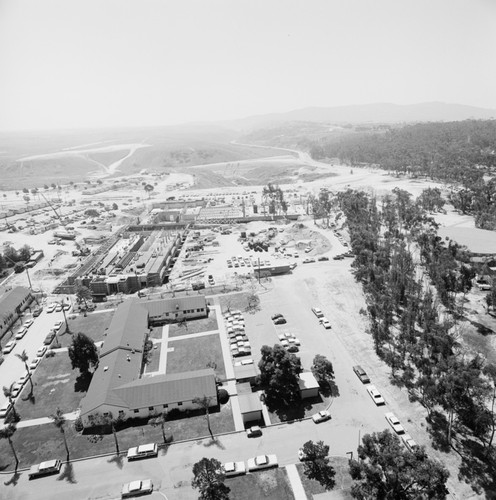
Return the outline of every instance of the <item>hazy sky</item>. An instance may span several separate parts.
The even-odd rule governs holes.
[[[328,106],[382,102],[406,104],[428,101],[440,101],[496,108],[496,0],[84,0],[0,0],[0,130],[98,126],[171,124],[190,121],[228,119],[276,111],[286,111],[308,106]]]

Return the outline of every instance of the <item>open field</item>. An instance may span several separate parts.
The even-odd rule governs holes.
[[[232,478],[226,479],[226,485],[231,489],[230,498],[238,500],[271,499],[269,500],[292,500],[294,497],[287,475],[286,470],[282,468],[277,468],[264,471],[260,471]]]
[[[205,336],[192,338],[191,339],[177,340],[168,343],[168,348],[174,348],[167,353],[167,364],[166,373],[179,373],[194,370],[203,369],[207,367],[207,363],[212,362],[216,363],[215,374],[222,378],[226,377],[220,341],[218,333]]]
[[[89,381],[78,379],[80,371],[71,369],[71,363],[67,352],[60,352],[51,357],[45,357],[36,369],[33,375],[34,395],[34,400],[23,400],[28,396],[30,389],[29,380],[25,385],[21,394],[17,399],[16,408],[23,420],[45,417],[55,412],[58,407],[65,413],[77,410],[83,397],[85,396]]]

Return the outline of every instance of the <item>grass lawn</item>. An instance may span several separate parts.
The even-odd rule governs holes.
[[[161,349],[162,345],[161,343],[155,343],[153,349],[151,349],[149,356],[149,361],[147,365],[146,366],[146,373],[149,373],[157,371],[159,367]]]
[[[45,460],[56,458],[65,459],[66,454],[61,433],[53,424],[47,424],[18,429],[12,438],[13,443],[19,458],[21,467],[26,467]],[[71,458],[79,458],[91,455],[105,453],[112,453],[116,451],[113,435],[83,435],[74,431],[73,422],[67,422],[65,430]],[[161,428],[148,425],[145,421],[138,425],[129,427],[118,431],[117,435],[121,453],[126,453],[128,448],[142,442],[163,442]],[[167,422],[165,426],[167,433],[172,433],[173,441],[208,436],[208,429],[204,414]],[[220,411],[209,414],[213,434],[234,430],[234,423],[230,403],[221,407]],[[14,462],[8,441],[3,438],[0,442],[0,470],[13,470]],[[110,456],[108,461],[113,460],[118,466],[118,460]],[[217,442],[222,443],[222,436]],[[120,460],[126,458],[121,455]]]
[[[169,325],[169,337],[175,337],[190,334],[210,331],[218,329],[218,325],[215,311],[211,311],[208,317],[206,318],[193,319],[181,324],[174,323]]]
[[[230,497],[239,500],[267,499],[274,500],[288,500],[295,499],[287,475],[286,470],[282,468],[277,468],[264,471],[262,471],[227,479],[225,484],[231,489]]]
[[[69,319],[72,315],[67,316],[70,329],[72,333],[77,333],[82,332],[91,338],[95,341],[103,341],[105,331],[108,327],[114,314],[114,310],[97,313],[91,313],[84,317],[84,315],[78,315],[73,319]],[[72,335],[66,333],[62,335],[58,335],[59,341],[62,347],[68,347],[72,341]]]
[[[325,410],[330,403],[332,398],[330,397],[326,398],[322,394],[318,397],[301,400],[300,404],[294,405],[286,411],[269,411],[271,423],[277,423],[311,416],[318,411]]]
[[[336,493],[336,498],[343,499],[352,499],[351,492],[352,479],[349,473],[348,459],[344,457],[330,457],[330,463],[333,467],[336,473],[335,478],[335,487],[330,491]],[[325,488],[317,481],[313,479],[308,479],[304,472],[304,465],[300,463],[296,465],[296,466],[306,493],[309,498],[313,498],[313,495],[325,492]]]
[[[150,332],[149,338],[152,339],[162,339],[163,328],[165,328],[161,326],[157,327],[153,327]]]
[[[86,394],[87,384],[78,382],[79,370],[72,370],[70,360],[67,352],[60,352],[52,357],[44,357],[33,374],[34,394],[34,402],[22,400],[29,394],[30,388],[29,380],[25,385],[21,395],[17,398],[16,407],[23,420],[45,417],[53,413],[58,406],[65,413],[76,410],[80,405],[80,401]]]
[[[206,368],[208,362],[212,361],[216,363],[217,367],[214,372],[221,378],[225,378],[225,372],[221,346],[218,334],[212,334],[206,336],[169,342],[167,347],[175,349],[167,353],[167,362],[166,373],[177,373]]]

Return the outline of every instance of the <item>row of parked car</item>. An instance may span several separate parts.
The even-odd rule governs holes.
[[[367,384],[366,389],[371,398],[378,407],[386,404],[386,401],[374,385],[370,383],[370,379],[364,369],[359,365],[354,365],[353,370],[363,384]],[[396,416],[391,411],[384,414],[386,419],[393,429],[401,438],[407,448],[412,452],[418,446],[411,436],[407,433]]]
[[[235,358],[252,354],[251,353],[251,345],[245,331],[245,323],[243,314],[239,311],[233,311],[224,314],[224,319],[227,333],[229,338],[231,355]]]

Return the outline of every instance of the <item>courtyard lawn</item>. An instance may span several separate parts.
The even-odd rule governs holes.
[[[231,490],[230,497],[239,500],[267,499],[274,500],[291,500],[295,498],[287,476],[286,470],[282,468],[261,471],[226,479],[225,483]]]
[[[13,444],[20,461],[21,469],[48,459],[58,458],[65,460],[66,454],[61,433],[51,422],[46,424],[17,429],[12,439]],[[112,433],[103,435],[82,434],[75,431],[73,422],[66,422],[65,430],[71,459],[81,458],[93,455],[116,452],[115,443]],[[145,421],[141,421],[135,425],[119,430],[117,434],[121,457],[123,461],[128,448],[134,446],[138,443],[149,442],[163,443],[162,431],[160,426],[153,427]],[[194,416],[186,417],[165,423],[166,434],[172,434],[173,442],[186,439],[194,439],[206,437],[210,438],[204,414],[195,413]],[[213,434],[235,430],[230,403],[221,407],[220,411],[210,413],[210,421]],[[0,442],[0,470],[6,471],[12,470],[15,464],[8,441],[3,438]],[[114,460],[118,466],[118,460],[109,456],[109,461]],[[57,409],[54,405],[50,413]],[[217,441],[222,443],[222,436]]]
[[[158,371],[159,367],[161,350],[162,346],[162,343],[155,343],[149,354],[149,360],[146,366],[145,373],[149,373]]]
[[[251,310],[248,306],[248,299],[250,294],[246,292],[242,292],[238,293],[233,293],[225,295],[218,297],[219,303],[223,314],[229,311],[238,310],[244,313],[247,312],[251,312]]]
[[[80,370],[72,370],[71,363],[67,352],[57,352],[53,357],[44,357],[34,372],[32,377],[34,388],[34,400],[24,400],[30,392],[30,384],[28,380],[16,402],[16,407],[23,420],[45,417],[51,414],[59,407],[65,414],[74,411],[80,406],[81,399],[86,395],[88,381],[78,379]]]
[[[330,457],[330,462],[336,473],[335,478],[335,487],[331,490],[335,496],[341,500],[352,499],[351,491],[352,479],[349,472],[349,462],[347,458],[343,457]],[[308,479],[304,472],[304,465],[300,463],[296,465],[296,466],[306,494],[308,498],[313,498],[313,495],[317,495],[326,491],[324,487],[317,481],[313,479]]]
[[[178,373],[207,368],[207,363],[214,362],[217,366],[215,370],[216,375],[221,378],[225,378],[225,371],[219,335],[217,333],[209,335],[181,340],[169,341],[168,345],[166,373]]]
[[[70,319],[75,315],[69,314],[67,317],[70,330],[72,334],[82,332],[96,342],[104,340],[105,332],[109,325],[115,312],[113,310],[103,312],[91,313],[84,317],[84,315],[77,315],[74,319]],[[72,335],[67,333],[58,336],[61,347],[68,347],[72,341]]]
[[[168,327],[166,326],[157,326],[159,327],[155,327],[151,328],[149,336],[150,339],[162,339],[163,333],[163,329]]]
[[[207,318],[202,318],[189,320],[183,323],[175,323],[169,325],[169,337],[174,337],[191,334],[210,331],[218,329],[218,325],[215,311],[211,310]]]

